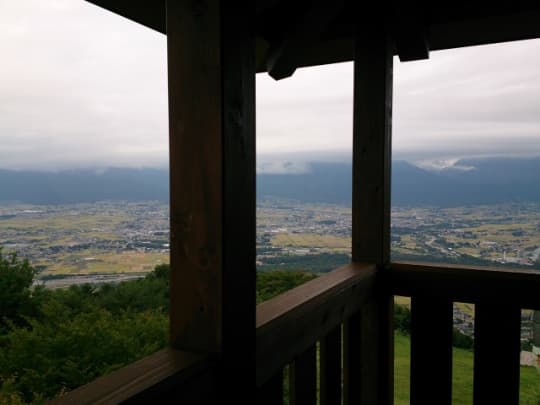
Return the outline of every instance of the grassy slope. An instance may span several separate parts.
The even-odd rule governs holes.
[[[472,397],[473,353],[462,349],[454,349],[454,370],[453,399],[452,403],[455,405],[467,405],[472,404]],[[410,355],[410,341],[408,337],[397,334],[395,352],[396,359],[395,364],[395,405],[409,405],[409,377]],[[540,374],[532,367],[521,367],[521,378],[520,405],[538,405],[540,402]]]

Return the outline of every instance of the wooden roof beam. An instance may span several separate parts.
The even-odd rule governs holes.
[[[272,45],[266,63],[267,70],[270,76],[277,80],[291,76],[299,65],[307,49],[315,45],[325,31],[343,9],[344,5],[344,0],[337,0],[329,2],[325,0],[315,0],[303,14],[285,38],[277,43]]]
[[[395,2],[394,14],[393,33],[396,52],[402,62],[425,59],[429,59],[429,45],[427,37],[427,31],[426,22],[418,3],[412,2]]]
[[[166,24],[165,20],[166,16],[166,5],[165,0],[153,0],[151,3],[146,0],[85,0],[88,2],[131,20],[164,34],[166,33]]]

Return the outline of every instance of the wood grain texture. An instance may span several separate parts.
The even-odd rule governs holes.
[[[438,405],[450,405],[452,398],[452,343],[453,321],[453,305],[451,301],[439,300],[433,298],[413,297],[411,308],[411,386],[410,391],[411,405],[432,405],[435,397]]]
[[[176,348],[219,354],[221,393],[223,399],[236,395],[232,376],[243,375],[244,399],[255,402],[255,320],[256,316],[255,219],[255,46],[253,24],[255,10],[253,2],[246,0],[231,3],[218,0],[200,1],[171,1],[167,3],[168,63],[169,79],[171,254],[170,316],[171,322],[171,344]]]
[[[454,265],[405,262],[391,263],[389,275],[390,285],[394,294],[408,296],[425,296],[442,298],[453,301],[466,302],[499,303],[503,296],[505,302],[525,308],[540,309],[540,297],[538,293],[540,286],[540,272],[521,269],[495,268]]]
[[[233,6],[222,9],[218,0],[203,2],[169,2],[168,23],[171,199],[171,315],[172,341],[178,347],[185,347],[212,352],[221,352],[226,340],[230,344],[238,338],[246,340],[248,331],[254,341],[255,309],[255,147],[254,41],[251,29]]]
[[[373,293],[376,271],[375,265],[356,264],[348,265],[319,277],[283,294],[261,304],[257,308],[257,385],[261,386],[274,374],[321,338],[325,336],[332,330],[361,308],[362,304],[368,300]]]
[[[520,307],[512,304],[504,299],[498,304],[493,305],[487,304],[476,304],[475,310],[474,374],[473,391],[473,401],[475,405],[492,404],[519,405],[520,367],[520,347],[521,313]]]
[[[217,353],[221,352],[223,267],[223,151],[221,32],[219,1],[214,0],[206,3],[206,7],[199,10],[193,9],[198,2],[167,1],[169,102],[171,252],[171,275],[170,296],[171,342],[176,348]]]

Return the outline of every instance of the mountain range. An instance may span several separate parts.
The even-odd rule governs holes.
[[[392,166],[392,204],[413,206],[430,205],[445,207],[518,201],[540,201],[540,157],[534,158],[490,158],[462,159],[447,167],[439,169],[426,169],[405,161],[393,161]],[[169,180],[167,169],[139,169],[118,168],[99,171],[91,170],[78,170],[51,172],[0,170],[0,202],[20,202],[34,204],[61,204],[110,200],[123,200],[127,201],[148,200],[168,201]],[[257,198],[277,197],[309,202],[350,204],[351,196],[352,167],[350,162],[314,162],[307,165],[307,170],[299,173],[258,173],[257,178]]]

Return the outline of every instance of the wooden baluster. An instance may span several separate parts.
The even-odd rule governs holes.
[[[283,370],[282,370],[273,376],[257,390],[257,405],[282,405],[283,403],[284,392],[283,391]]]
[[[341,341],[342,337],[341,330],[341,324],[328,334],[325,338],[321,340],[320,347],[320,401],[321,405],[341,405],[342,380],[341,357],[342,357],[341,348]]]
[[[519,401],[520,361],[520,342],[521,310],[517,306],[502,304],[491,305],[487,304],[476,304],[475,311],[474,375],[474,405],[493,404],[518,405]],[[504,296],[500,298],[504,301]]]
[[[317,379],[316,356],[316,347],[314,344],[302,354],[296,358],[290,367],[290,387],[289,392],[291,405],[315,405],[317,400]]]
[[[360,343],[362,335],[361,321],[362,322],[360,311],[347,320],[344,325],[344,331],[343,342],[344,346],[343,361],[343,393],[345,405],[351,405],[360,403],[361,399],[361,383],[362,377],[361,370],[362,360]]]
[[[451,301],[425,297],[412,297],[411,320],[411,405],[434,404],[451,405],[452,373],[452,341],[453,319],[453,307]]]

